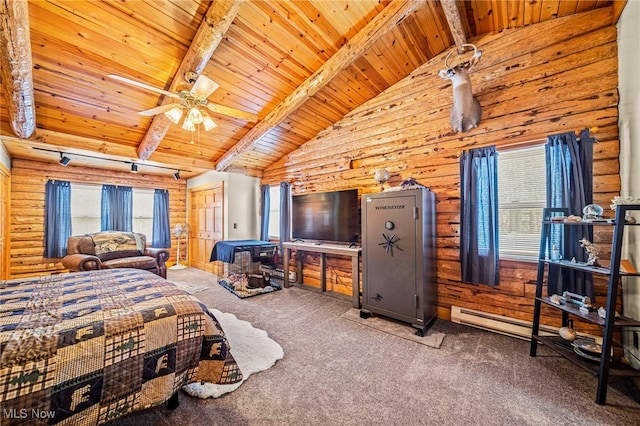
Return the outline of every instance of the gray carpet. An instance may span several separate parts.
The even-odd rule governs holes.
[[[605,407],[595,404],[596,378],[541,346],[536,359],[529,356],[529,342],[437,319],[431,330],[447,334],[438,350],[340,317],[352,308],[350,302],[294,287],[261,297],[239,299],[217,284],[214,276],[191,268],[180,271],[169,271],[169,278],[211,287],[196,294],[206,305],[235,315],[268,332],[269,336],[283,347],[285,357],[268,370],[252,375],[238,390],[216,399],[201,400],[181,393],[179,408],[173,412],[157,407],[114,421],[112,425],[383,425],[640,425],[640,394],[634,381],[612,378]]]

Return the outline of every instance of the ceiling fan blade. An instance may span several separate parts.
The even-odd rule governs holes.
[[[191,93],[195,95],[204,99],[208,98],[219,86],[216,82],[209,78],[201,74],[197,79],[194,85],[191,90]]]
[[[147,84],[130,79],[113,74],[109,74],[108,77],[122,82],[142,88],[151,91],[165,95],[171,97],[180,99],[179,95]]]
[[[146,110],[138,112],[138,114],[146,116],[151,116],[166,112],[174,108],[175,107],[181,107],[181,103],[171,103],[163,105],[162,105]]]
[[[229,107],[224,106],[210,103],[204,104],[210,111],[224,115],[232,117],[246,120],[250,122],[255,122],[259,120],[257,115]]]

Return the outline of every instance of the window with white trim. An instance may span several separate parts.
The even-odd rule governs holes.
[[[522,260],[537,260],[538,256],[543,208],[546,207],[546,162],[544,145],[499,151],[498,164],[499,237],[500,257]]]
[[[270,186],[270,198],[269,221],[269,239],[280,239],[280,187],[279,185]]]

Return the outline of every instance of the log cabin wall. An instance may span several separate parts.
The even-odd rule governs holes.
[[[45,184],[49,180],[63,180],[78,183],[126,185],[136,188],[158,189],[168,189],[170,204],[170,225],[186,221],[186,181],[182,180],[177,181],[172,177],[150,175],[142,173],[136,174],[77,167],[23,160],[13,160],[11,172],[10,260],[10,278],[44,275],[66,271],[58,259],[44,259]],[[170,263],[175,263],[177,242],[172,235]],[[151,235],[147,236],[150,244]],[[100,209],[99,204],[95,209]],[[154,206],[148,206],[152,210]]]
[[[463,150],[490,145],[501,147],[534,141],[543,144],[546,135],[597,127],[591,134],[600,141],[594,147],[594,202],[606,207],[620,189],[619,166],[617,68],[617,31],[612,22],[612,8],[605,9],[484,36],[470,41],[484,52],[471,74],[474,92],[482,107],[482,119],[479,127],[467,133],[453,134],[449,119],[452,97],[451,83],[438,78],[438,71],[443,68],[446,52],[421,66],[409,76],[354,111],[291,154],[267,169],[261,182],[273,185],[285,180],[291,183],[293,194],[358,188],[361,194],[380,191],[373,177],[376,170],[384,165],[391,173],[390,185],[395,186],[411,176],[435,192],[437,200],[437,249],[438,317],[450,320],[450,307],[454,305],[531,321],[536,275],[536,264],[501,260],[501,283],[495,288],[462,283],[459,263],[460,201],[459,156]],[[348,261],[336,258],[328,260],[328,288],[351,294]],[[310,254],[304,254],[305,282],[317,286],[319,273],[318,259]],[[559,319],[543,312],[543,322],[558,326]],[[596,284],[596,296],[606,294],[606,282]],[[595,236],[605,240],[611,235]]]

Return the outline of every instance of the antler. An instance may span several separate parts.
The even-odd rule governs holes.
[[[455,66],[468,65],[466,64],[473,65],[482,56],[482,52],[477,49],[475,45],[471,44],[463,44],[462,47],[465,48],[469,47],[473,49],[474,53],[470,59]],[[457,49],[452,49],[445,58],[445,65],[446,69],[450,69],[454,68],[448,65],[448,61],[450,57],[453,53],[457,51]]]

